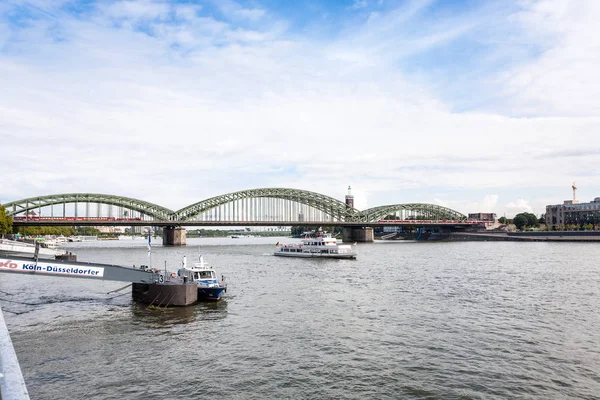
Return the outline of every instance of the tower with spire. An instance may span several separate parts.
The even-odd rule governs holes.
[[[347,195],[346,193],[345,199],[345,203],[347,208],[354,208],[354,197],[351,193],[351,188],[352,187],[348,186]]]

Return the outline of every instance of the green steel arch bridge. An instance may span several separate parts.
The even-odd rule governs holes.
[[[14,226],[100,226],[160,226],[169,228],[187,226],[279,226],[323,224],[365,229],[380,225],[437,226],[464,227],[472,224],[466,216],[456,211],[439,205],[419,203],[385,205],[362,210],[358,210],[337,199],[311,191],[287,188],[261,188],[238,191],[209,198],[176,210],[171,209],[139,199],[107,194],[81,193],[56,194],[23,199],[3,204],[8,215],[12,217]]]

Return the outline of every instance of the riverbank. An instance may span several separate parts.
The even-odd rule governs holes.
[[[453,241],[546,241],[569,242],[600,242],[600,232],[596,231],[541,231],[537,232],[460,232],[451,233],[446,240]]]

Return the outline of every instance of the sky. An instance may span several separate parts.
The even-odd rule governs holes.
[[[342,200],[350,184],[357,208],[417,202],[439,204],[464,213],[491,212],[511,217],[520,212],[544,213],[546,204],[557,204],[572,198],[571,183],[576,182],[579,201],[590,201],[600,193],[600,0],[331,0],[327,1],[225,0],[185,1],[1,0],[0,5],[0,142],[3,158],[0,179],[0,203],[58,193],[102,193],[132,197],[176,209],[213,196],[252,188],[285,187],[316,191]]]

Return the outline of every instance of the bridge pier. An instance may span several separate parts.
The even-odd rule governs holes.
[[[168,226],[163,229],[163,245],[174,246],[182,246],[186,245],[186,231],[184,227],[178,226]]]
[[[374,232],[372,227],[344,227],[343,232],[343,242],[374,242]]]

